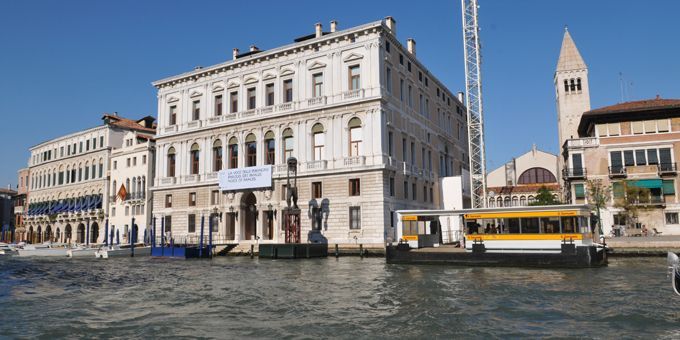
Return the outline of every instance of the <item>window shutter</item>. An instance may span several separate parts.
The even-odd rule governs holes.
[[[616,182],[612,184],[613,190],[613,197],[616,198],[624,198],[624,187],[622,183],[620,182]]]
[[[664,196],[665,195],[674,195],[675,193],[674,180],[670,179],[672,180],[663,180],[663,184],[662,188]]]
[[[575,184],[574,186],[576,199],[577,198],[585,198],[585,194],[584,185],[582,184]]]

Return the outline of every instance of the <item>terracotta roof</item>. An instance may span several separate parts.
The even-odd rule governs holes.
[[[579,135],[586,136],[591,128],[592,124],[613,122],[658,119],[673,117],[680,117],[680,99],[664,99],[657,96],[656,98],[643,100],[626,102],[594,109],[583,113],[578,129]]]
[[[155,138],[153,136],[149,135],[141,134],[136,134],[137,138],[145,139],[148,140],[155,141]]]
[[[663,99],[657,96],[657,98],[644,100],[626,102],[608,106],[588,111],[584,114],[610,113],[621,112],[630,112],[651,110],[673,108],[680,108],[680,99]]]
[[[4,188],[0,188],[0,193],[4,194],[15,195],[17,194],[17,191],[10,189]]]
[[[126,129],[131,129],[140,131],[149,132],[155,134],[156,131],[155,128],[148,128],[142,125],[137,121],[121,117],[116,115],[110,114],[104,114],[102,118],[104,120],[108,120],[109,125],[117,126]]]
[[[560,186],[556,183],[544,183],[542,184],[519,185],[515,186],[491,187],[487,187],[487,192],[492,191],[497,194],[506,195],[514,193],[533,193],[537,192],[540,188],[544,186],[551,191],[558,191]]]

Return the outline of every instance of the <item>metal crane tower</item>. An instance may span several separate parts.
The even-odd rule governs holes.
[[[477,0],[461,0],[462,8],[466,86],[466,101],[468,124],[468,135],[472,204],[474,208],[486,207],[486,170],[483,119],[482,92],[482,82],[480,66],[480,51],[478,17],[478,7]]]

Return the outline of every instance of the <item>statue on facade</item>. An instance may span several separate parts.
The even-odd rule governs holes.
[[[289,157],[287,160],[287,187],[286,200],[288,208],[291,208],[291,200],[293,205],[292,208],[295,209],[299,209],[297,202],[298,201],[297,178],[297,159],[293,157]],[[293,178],[293,182],[291,185],[291,176]]]

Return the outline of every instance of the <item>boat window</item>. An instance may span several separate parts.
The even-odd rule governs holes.
[[[539,233],[539,219],[537,218],[523,218],[522,221],[522,233]]]
[[[579,216],[578,219],[578,224],[580,232],[581,233],[589,233],[591,232],[589,224],[589,218],[585,216]]]
[[[575,224],[576,226],[576,217],[561,217],[561,220],[563,233],[575,233],[576,231]]]
[[[507,220],[508,232],[511,233],[520,233],[520,227],[519,218],[511,218]]]
[[[417,235],[417,222],[415,221],[403,221],[402,224],[402,235],[405,236]]]
[[[559,217],[545,217],[540,219],[541,230],[539,231],[542,233],[560,233],[559,221]]]

